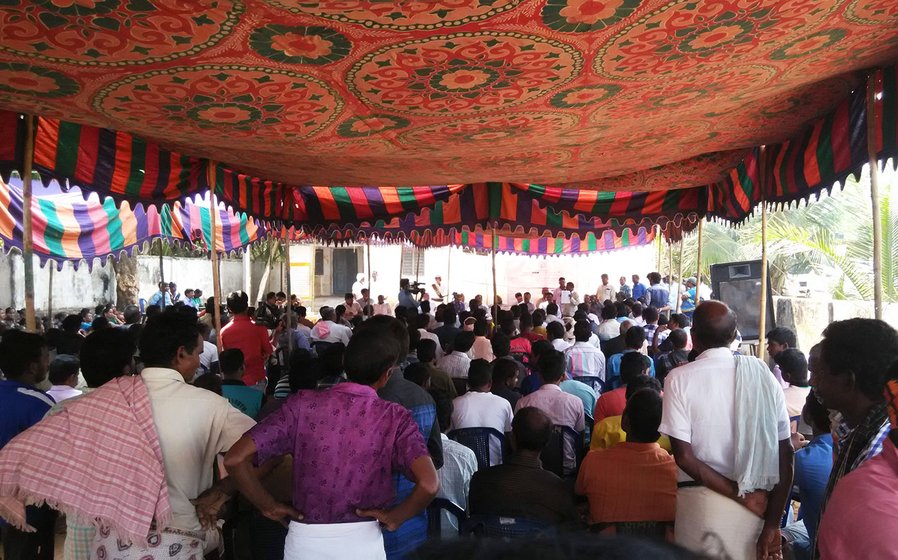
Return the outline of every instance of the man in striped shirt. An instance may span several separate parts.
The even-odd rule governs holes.
[[[585,377],[583,376],[598,377],[605,381],[605,366],[606,359],[601,350],[589,342],[592,332],[591,327],[588,321],[579,321],[574,325],[575,344],[565,351],[565,368],[568,378]]]

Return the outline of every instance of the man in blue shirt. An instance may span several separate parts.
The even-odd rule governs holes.
[[[814,435],[807,445],[795,452],[795,473],[794,484],[798,489],[798,496],[801,502],[800,519],[787,525],[783,532],[784,537],[791,542],[796,559],[805,560],[810,558],[810,548],[816,536],[827,484],[833,464],[833,442],[830,428],[829,411],[817,399],[813,391],[808,396],[802,414],[803,419],[812,429]]]
[[[623,336],[626,347],[623,353],[618,353],[613,355],[608,358],[605,374],[605,391],[619,388],[621,383],[620,376],[620,369],[621,359],[624,353],[633,352],[639,352],[642,348],[646,340],[645,330],[641,327],[633,325],[626,332]],[[649,364],[649,374],[652,378],[655,376],[654,364],[650,359]]]
[[[641,283],[639,275],[634,274],[632,277],[633,284],[632,293],[632,299],[639,301],[644,301],[645,296],[647,289],[645,285]]]
[[[649,305],[661,311],[665,311],[669,310],[669,290],[664,287],[661,282],[661,275],[657,272],[653,272],[648,275],[648,277],[650,284],[647,293],[649,301]]]
[[[416,314],[418,313],[419,303],[410,289],[410,281],[404,278],[400,280],[400,291],[398,295],[398,302],[400,306],[404,307],[408,310],[415,310]]]
[[[52,398],[34,387],[47,378],[49,363],[48,348],[44,339],[39,335],[16,330],[5,332],[0,343],[0,368],[7,379],[0,382],[0,449],[17,435],[40,421],[55,403]],[[55,512],[45,506],[40,508],[28,507],[26,511],[28,523],[38,531],[31,533],[24,532],[0,522],[5,559],[24,558],[40,560],[52,560],[54,556],[54,534]]]
[[[153,294],[148,301],[148,305],[156,305],[163,307],[171,306],[172,302],[171,295],[167,283],[161,281],[158,285],[159,291]]]

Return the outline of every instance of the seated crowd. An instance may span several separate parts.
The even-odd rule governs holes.
[[[44,335],[9,328],[0,342],[0,521],[5,558],[54,558],[54,527],[60,513],[66,517],[65,558],[77,559],[448,558],[535,538],[527,555],[563,535],[572,550],[600,550],[607,535],[657,539],[659,544],[628,543],[632,557],[775,558],[896,558],[888,529],[898,526],[898,332],[880,320],[861,319],[833,322],[805,357],[790,330],[776,327],[766,338],[774,367],[738,351],[737,317],[724,303],[708,299],[679,314],[659,273],[649,273],[649,284],[611,286],[605,274],[596,294],[580,302],[572,283],[562,280],[536,304],[524,293],[510,309],[487,308],[477,296],[466,307],[458,294],[435,308],[404,293],[392,314],[378,313],[368,297],[362,306],[348,293],[344,305],[323,308],[313,324],[299,304],[274,295],[254,311],[242,291],[228,294],[221,332],[215,332],[210,313],[181,301],[148,308],[145,317],[128,306],[120,324],[84,325],[83,315],[67,317]],[[697,290],[687,282],[682,304]],[[493,536],[514,540],[493,546]]]

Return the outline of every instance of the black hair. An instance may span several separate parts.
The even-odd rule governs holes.
[[[638,352],[626,352],[621,356],[620,367],[621,384],[628,385],[637,377],[645,374],[645,370],[649,367],[649,358]]]
[[[446,431],[450,428],[453,410],[454,410],[452,397],[448,394],[442,391],[435,390],[431,390],[430,394],[434,400],[436,411],[437,421],[440,427],[441,433]]]
[[[91,324],[91,330],[95,332],[96,331],[102,330],[110,327],[110,322],[105,316],[101,315],[95,317]]]
[[[379,330],[389,335],[389,338],[396,347],[395,351],[398,359],[404,359],[409,353],[409,341],[407,328],[403,322],[396,318],[385,315],[377,315],[363,322],[354,332],[353,337],[360,332],[364,332],[368,330]],[[472,336],[472,346],[473,344],[473,334]]]
[[[486,319],[479,319],[474,322],[473,331],[476,336],[486,336],[489,328]]]
[[[495,332],[491,340],[491,348],[494,355],[497,358],[505,357],[509,355],[511,350],[511,338],[503,332]]]
[[[641,303],[639,302],[635,302],[631,307],[633,318],[643,316],[643,307]]]
[[[795,348],[788,348],[773,357],[774,362],[778,365],[786,381],[792,385],[800,387],[808,387],[808,364],[805,355],[800,351]]]
[[[430,316],[426,314],[422,313],[417,315],[415,320],[413,324],[416,328],[420,329],[424,329],[426,330],[429,324],[430,320]]]
[[[518,372],[518,366],[516,361],[509,359],[498,359],[492,362],[493,371],[492,375],[493,387],[504,386],[507,380],[515,377]]]
[[[344,293],[344,300],[355,297],[353,293],[347,292],[348,293]]]
[[[681,329],[676,329],[671,331],[668,337],[672,345],[675,350],[682,350],[686,348],[688,341],[688,336],[685,330]]]
[[[346,306],[342,304],[338,304],[334,309],[334,312],[337,318],[342,318],[346,311]]]
[[[423,388],[424,388],[427,382],[430,378],[430,372],[424,363],[419,362],[410,364],[406,367],[403,373],[405,378],[410,381]]]
[[[629,397],[623,414],[627,417],[628,427],[627,437],[628,441],[634,441],[646,443],[657,441],[660,436],[658,429],[662,418],[662,399],[660,393],[649,388],[645,388],[637,391]]]
[[[889,369],[898,356],[898,332],[882,320],[855,318],[831,323],[823,332],[823,339],[821,343],[821,358],[829,367],[830,374],[843,375],[854,373],[856,386],[860,392],[875,402],[883,402],[883,390]]]
[[[161,313],[162,311],[162,307],[156,304],[152,304],[145,307],[145,315],[146,319],[150,319],[152,317]]]
[[[565,328],[563,324],[557,321],[553,321],[545,326],[549,340],[560,339],[564,337],[565,332]]]
[[[643,344],[646,342],[646,336],[644,328],[637,325],[632,325],[626,332],[624,336],[624,341],[627,348],[637,350],[641,349]]]
[[[790,329],[785,327],[777,327],[766,333],[766,338],[768,341],[787,346],[789,348],[797,348],[797,340],[796,333]]]
[[[429,300],[424,300],[419,303],[419,307],[421,312],[426,315],[429,314],[431,308]]]
[[[601,318],[603,321],[608,320],[612,320],[616,319],[617,315],[616,308],[615,306],[609,306],[607,305],[602,307]]]
[[[548,316],[549,315],[553,315],[557,316],[558,314],[558,305],[554,302],[552,302],[547,305],[545,310]]]
[[[674,313],[670,315],[668,322],[673,319],[678,324],[680,328],[686,328],[690,326],[690,321],[688,317],[684,314],[680,313]]]
[[[661,281],[661,277],[660,273],[656,272],[652,272],[647,275],[647,279],[649,280],[650,284],[655,285],[660,283]]]
[[[550,351],[554,351],[554,348],[550,341],[544,339],[540,339],[532,343],[531,348],[531,356],[534,358],[538,358]]]
[[[662,387],[661,382],[656,378],[646,375],[640,375],[631,381],[627,386],[625,394],[626,398],[628,399],[638,391],[646,389],[652,389],[660,394]]]
[[[305,349],[294,349],[290,357],[288,379],[291,393],[295,393],[300,390],[310,390],[317,388],[318,372],[315,361],[309,351]]]
[[[123,313],[124,319],[126,324],[134,324],[140,321],[141,315],[140,310],[138,306],[132,304],[126,306]]]
[[[197,378],[193,381],[193,385],[196,387],[208,390],[218,395],[222,395],[222,380],[218,375],[206,374]]]
[[[544,412],[534,407],[522,407],[515,415],[512,422],[512,430],[515,441],[519,449],[538,452],[543,450],[551,437],[554,427],[552,422]]]
[[[543,325],[547,319],[545,310],[541,309],[535,309],[532,315],[533,324],[535,327]]]
[[[470,331],[462,331],[457,333],[454,339],[453,348],[456,351],[464,353],[468,352],[473,346],[475,337],[474,333]]]
[[[237,373],[244,364],[244,360],[245,360],[243,352],[237,348],[232,348],[222,351],[219,355],[219,365],[222,375],[229,375]]]
[[[331,344],[324,348],[319,353],[318,366],[323,377],[333,377],[338,376],[343,373],[345,356],[347,347],[341,342],[337,342]]]
[[[395,365],[400,357],[399,353],[400,349],[395,337],[385,329],[365,328],[354,334],[351,338],[344,357],[344,367],[349,380],[364,385],[372,385],[380,379],[382,375]]]
[[[556,382],[564,376],[565,372],[565,363],[563,353],[553,350],[540,357],[539,364],[539,369],[541,377],[546,384],[551,384]]]
[[[592,335],[592,329],[590,323],[587,321],[577,321],[574,327],[574,335],[577,342],[588,342]]]
[[[91,313],[91,309],[89,308],[82,308],[79,313],[80,316],[83,322],[85,320],[87,315]]]
[[[242,291],[236,291],[228,294],[226,302],[228,308],[232,313],[237,314],[245,313],[248,307],[248,297],[246,293]]]
[[[9,330],[4,333],[0,342],[0,369],[8,379],[14,380],[23,377],[28,369],[32,364],[41,360],[43,351],[47,346],[45,339],[40,335],[19,330]]]
[[[72,333],[76,333],[80,330],[82,321],[80,315],[72,314],[66,316],[63,320],[61,324],[61,329],[65,332]]]
[[[80,352],[80,365],[82,374],[89,388],[100,387],[110,380],[123,375],[123,371],[132,361],[137,348],[135,340],[131,333],[120,329],[106,329],[90,334],[83,342]]]
[[[651,323],[656,322],[659,318],[659,312],[657,308],[650,306],[643,310],[642,314],[643,318],[647,323]]]
[[[479,389],[490,384],[492,380],[492,368],[491,363],[483,359],[475,359],[470,362],[468,373],[468,385],[473,389]]]
[[[437,345],[434,340],[427,338],[421,338],[416,346],[417,356],[420,362],[425,363],[431,363],[436,357],[436,351]]]
[[[443,320],[444,324],[450,325],[454,324],[454,323],[457,318],[457,313],[454,307],[448,305],[443,312]]]
[[[271,292],[266,293],[265,298],[266,303],[268,300],[272,298],[276,298],[277,294],[275,292],[271,291]]]
[[[500,331],[509,337],[514,336],[515,330],[514,318],[511,316],[506,316],[501,318],[499,322]]]
[[[148,320],[141,334],[139,345],[141,361],[148,367],[170,367],[177,356],[178,350],[182,347],[189,352],[193,352],[199,343],[200,332],[196,321],[172,308],[168,308],[163,312],[158,314]]]
[[[829,410],[818,400],[812,388],[807,397],[802,412],[802,417],[815,433],[828,433],[831,427],[831,423]]]
[[[80,367],[80,363],[77,356],[63,354],[56,357],[50,364],[48,378],[53,385],[62,385],[74,375],[77,375]]]
[[[522,332],[526,329],[532,329],[533,325],[533,320],[532,316],[528,313],[522,313],[519,320],[519,328]]]

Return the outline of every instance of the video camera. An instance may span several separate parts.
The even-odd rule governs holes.
[[[426,292],[425,283],[423,282],[415,282],[409,284],[409,289],[413,294],[420,295],[424,294]]]

